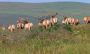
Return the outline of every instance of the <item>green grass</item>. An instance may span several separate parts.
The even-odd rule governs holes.
[[[90,54],[90,32],[89,28],[90,26],[88,23],[87,25],[83,24],[75,26],[66,25],[68,26],[66,27],[70,27],[69,28],[65,28],[66,26],[64,27],[64,25],[61,25],[57,24],[51,28],[49,28],[46,30],[39,30],[40,28],[35,26],[31,31],[23,30],[19,31],[17,30],[13,32],[9,32],[8,30],[4,31],[3,32],[0,28],[0,54]],[[69,32],[69,29],[72,29],[72,32]],[[48,30],[51,29],[51,31]]]
[[[47,29],[46,31],[45,29],[42,28],[37,26],[34,26],[34,28],[31,31],[27,31],[27,30],[21,30],[19,31],[19,30],[15,30],[14,32],[10,32],[8,30],[3,31],[0,29],[0,54],[90,54],[90,25],[88,24],[86,25],[86,24],[81,24],[76,26],[71,26],[71,25],[61,25],[61,24],[57,24],[54,26]],[[15,15],[15,16],[17,16],[18,14],[21,14],[21,15],[30,15],[30,16],[47,16],[47,15],[51,15],[54,14],[57,12],[59,13],[58,18],[59,20],[58,21],[60,21],[61,20],[63,15],[65,15],[65,16],[70,16],[81,19],[83,18],[83,16],[87,16],[88,15],[89,17],[90,11],[89,10],[90,10],[90,4],[86,4],[86,3],[78,3],[78,2],[56,2],[56,3],[42,3],[40,4],[38,3],[38,4],[37,3],[34,4],[34,3],[0,3],[0,6],[1,8],[0,8],[0,14],[6,14],[7,16],[6,18],[4,17],[5,15],[2,16],[2,18],[5,18],[4,20],[6,20],[7,17],[7,20],[11,19],[10,17],[11,15],[8,15],[8,14],[17,14],[17,15]],[[12,22],[13,22],[13,17],[16,19],[17,17],[14,17],[14,15],[12,16]],[[33,22],[36,22],[36,20],[35,21],[33,20],[33,17],[32,20],[33,20]],[[9,21],[10,23],[11,21]],[[31,20],[30,20],[31,21]],[[15,21],[16,22],[16,21]],[[4,22],[3,22],[4,23]],[[60,22],[59,22],[60,23]]]

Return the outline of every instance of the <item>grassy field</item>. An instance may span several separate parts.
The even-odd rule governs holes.
[[[49,28],[46,30],[45,30],[42,28],[40,28],[35,26],[31,31],[21,30],[19,31],[17,30],[13,32],[9,32],[8,30],[4,31],[0,30],[0,54],[90,54],[90,26],[89,24],[85,25],[85,24],[74,26],[65,25],[57,24],[58,25],[53,26],[55,27]]]
[[[56,13],[57,12],[59,13],[58,18],[59,24],[56,25],[51,28],[49,28],[46,30],[35,25],[31,31],[23,30],[17,30],[17,28],[14,32],[10,32],[7,30],[3,31],[0,27],[0,54],[90,54],[90,26],[89,24],[85,25],[87,24],[81,24],[76,26],[64,25],[60,24],[61,22],[62,16],[71,16],[77,18],[81,19],[80,20],[80,24],[84,16],[89,16],[90,14],[90,4],[85,3],[73,2],[61,2],[45,3],[5,3],[1,2],[0,5],[0,25],[3,24],[6,26],[9,24],[15,24],[17,19],[18,19],[19,15],[20,16],[24,17],[29,16],[30,22],[34,23],[35,24],[39,21],[36,18],[39,16],[43,16],[52,15]],[[30,17],[33,16],[35,17]]]

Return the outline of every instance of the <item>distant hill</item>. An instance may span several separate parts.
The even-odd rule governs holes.
[[[76,17],[81,19],[82,17],[87,15],[90,16],[90,4],[77,2],[58,2],[44,3],[24,3],[16,2],[18,3],[12,2],[13,3],[9,2],[0,2],[0,18],[12,18],[10,17],[15,18],[16,18],[16,17],[24,15],[29,16],[38,16],[51,15],[56,13],[57,11],[59,14],[59,19],[61,15],[62,17],[63,15],[67,16],[71,16]]]
[[[7,14],[5,13],[12,14],[19,14],[32,15],[39,15],[48,14],[46,13],[52,14],[56,12],[57,12],[62,15],[64,14],[65,15],[77,15],[75,16],[80,15],[89,15],[90,11],[89,12],[90,8],[90,4],[75,2],[59,2],[45,3],[16,3],[12,2],[14,3],[8,2],[4,2],[2,3],[1,1],[0,6],[0,13],[4,13]]]

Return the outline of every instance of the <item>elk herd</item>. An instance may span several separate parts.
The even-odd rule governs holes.
[[[76,18],[68,17],[64,17],[64,19],[62,21],[63,24],[67,24],[74,25],[78,25],[79,24],[79,20]]]
[[[32,23],[27,20],[29,19],[24,20],[23,18],[19,17],[19,19],[17,21],[17,25],[16,26],[13,24],[8,26],[8,31],[9,29],[12,33],[17,27],[17,29],[21,29],[30,30],[32,28],[33,24]]]
[[[30,20],[28,19],[27,17],[25,21],[23,18],[19,17],[18,21],[17,19],[17,24],[15,25],[13,24],[9,25],[7,29],[12,32],[16,30],[14,29],[20,29],[31,30],[33,26],[33,23],[28,21]],[[50,19],[45,18],[43,19],[44,18],[39,19],[38,27],[39,26],[44,27],[46,29],[49,27],[51,27],[55,25],[58,21],[58,17],[57,19],[56,15],[54,15],[50,17]],[[67,24],[74,25],[78,25],[80,22],[78,18],[75,18],[63,16],[62,24]],[[90,17],[89,16],[85,16],[83,19],[84,23],[86,24],[90,23]],[[2,27],[3,30],[5,30],[5,27]]]

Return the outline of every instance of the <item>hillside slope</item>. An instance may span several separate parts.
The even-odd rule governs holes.
[[[89,24],[85,25],[87,24],[81,24],[83,25],[72,26],[68,25],[70,26],[66,25],[60,25],[49,28],[46,30],[43,29],[42,31],[40,26],[40,29],[38,26],[34,27],[31,31],[25,30],[16,30],[13,32],[9,32],[8,30],[2,31],[0,28],[0,54],[90,54],[90,26]]]
[[[63,15],[68,16],[73,16],[73,17],[82,19],[84,15],[85,16],[88,15],[89,17],[90,13],[90,10],[89,12],[90,8],[90,4],[85,3],[73,2],[59,2],[45,3],[17,3],[19,2],[16,3],[12,2],[14,3],[8,2],[1,2],[0,5],[0,24],[4,24],[2,23],[7,24],[16,23],[17,18],[20,16],[35,16],[35,17],[31,17],[30,18],[30,19],[34,24],[38,22],[36,18],[34,18],[38,16],[45,16],[55,14],[57,11],[59,13],[58,18],[61,19],[62,19],[62,17]]]
[[[51,13],[52,14],[56,12],[60,13],[61,15],[65,14],[66,15],[74,15],[72,16],[77,15],[75,16],[82,15],[89,15],[90,11],[89,12],[90,8],[90,4],[75,2],[54,2],[50,3],[0,3],[0,13],[4,13],[15,14],[22,14],[35,15],[42,15],[42,12],[44,14]]]

